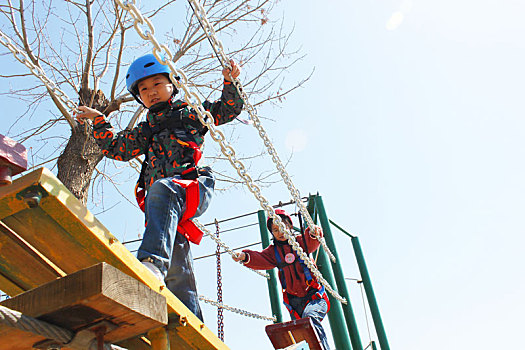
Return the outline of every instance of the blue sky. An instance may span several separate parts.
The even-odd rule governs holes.
[[[295,25],[294,42],[308,56],[289,72],[290,77],[300,79],[316,67],[311,81],[286,99],[279,109],[262,108],[259,113],[272,119],[263,123],[283,160],[294,152],[287,169],[303,195],[320,192],[331,219],[360,237],[391,347],[406,350],[514,348],[525,308],[522,300],[525,290],[523,267],[525,188],[524,148],[525,42],[524,3],[517,1],[325,1],[282,1],[274,16],[283,15],[288,26]],[[270,314],[265,280],[223,257],[224,303],[265,315]],[[106,188],[105,211],[98,218],[123,240],[134,239],[143,228],[142,214]],[[270,349],[264,330],[266,323],[225,312],[226,343],[233,349]],[[219,192],[209,210],[200,221],[204,223],[257,210],[258,204],[246,188]],[[199,292],[211,298],[216,294],[214,259],[196,260]],[[230,135],[235,149],[256,153],[264,148],[252,128],[240,125]],[[336,233],[337,246],[347,277],[359,277],[349,240]],[[363,345],[369,342],[359,287],[349,280],[352,303],[358,319]],[[256,227],[223,234],[224,241],[232,247],[259,241]],[[281,183],[262,190],[271,203],[291,199]],[[194,257],[212,253],[216,249],[208,241],[193,249]],[[207,325],[215,330],[215,309],[203,304]],[[256,221],[255,217],[220,226],[224,229]],[[254,171],[271,166],[267,158],[252,165]],[[133,183],[122,185],[121,192],[132,194]],[[214,149],[210,137],[206,150],[210,155]],[[101,207],[89,204],[95,214]]]

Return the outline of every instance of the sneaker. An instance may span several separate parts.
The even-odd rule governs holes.
[[[159,280],[161,284],[165,286],[164,277],[162,273],[158,267],[151,262],[147,261],[142,261],[142,263],[146,268],[152,272],[155,277]]]

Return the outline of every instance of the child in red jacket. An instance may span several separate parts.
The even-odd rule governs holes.
[[[291,315],[292,320],[302,318],[309,317],[313,323],[324,349],[329,350],[327,338],[321,323],[329,309],[330,304],[324,288],[311,273],[306,265],[288,243],[283,233],[274,222],[271,217],[267,221],[268,230],[272,232],[274,243],[260,252],[249,250],[245,250],[233,256],[234,261],[242,261],[244,265],[252,269],[269,270],[275,267],[279,268],[279,277],[283,291],[283,301]],[[317,250],[320,244],[317,237],[322,237],[322,229],[316,225],[313,229],[307,228],[303,235],[296,236],[296,240],[304,251],[308,254]],[[290,231],[294,228],[291,218],[283,209],[277,209],[276,212]]]

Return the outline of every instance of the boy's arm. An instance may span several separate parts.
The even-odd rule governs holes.
[[[129,131],[123,131],[115,135],[113,128],[103,115],[101,115],[94,118],[93,123],[93,135],[97,143],[102,150],[104,155],[110,158],[121,161],[126,161],[145,153],[147,146],[147,142],[142,131],[145,123],[143,122],[133,129]]]
[[[224,79],[222,95],[220,99],[212,103],[208,101],[203,102],[203,107],[213,115],[215,125],[220,125],[232,121],[242,112],[243,102],[234,85],[230,80],[230,78],[237,78],[240,73],[240,67],[232,60],[230,60],[231,69],[225,68],[222,72]]]
[[[114,130],[110,123],[106,120],[105,115],[94,109],[86,106],[78,106],[79,113],[76,116],[77,121],[82,124],[87,120],[91,120],[93,124],[93,135],[103,154],[108,157],[118,160],[125,161],[136,157],[146,152],[148,144],[146,139],[142,130],[146,124],[145,122],[141,123],[131,131],[123,131],[115,135]]]

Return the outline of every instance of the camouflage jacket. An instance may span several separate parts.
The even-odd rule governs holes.
[[[160,178],[173,176],[180,173],[190,166],[193,156],[194,150],[186,146],[188,141],[194,141],[200,148],[204,141],[204,132],[199,125],[183,123],[189,119],[198,121],[197,113],[192,109],[188,108],[185,102],[172,97],[171,101],[154,105],[148,112],[146,121],[139,123],[133,130],[115,133],[113,128],[103,115],[96,117],[93,123],[93,135],[105,156],[120,161],[127,161],[146,153],[149,161],[144,173],[145,189],[149,188],[153,182]],[[213,115],[215,125],[220,125],[231,121],[239,115],[242,109],[243,102],[233,84],[225,80],[221,98],[214,102],[204,101],[202,106]],[[183,126],[176,129],[165,129],[153,135],[148,143],[147,132],[148,125],[150,130],[173,115],[173,111],[180,111],[182,115]]]

